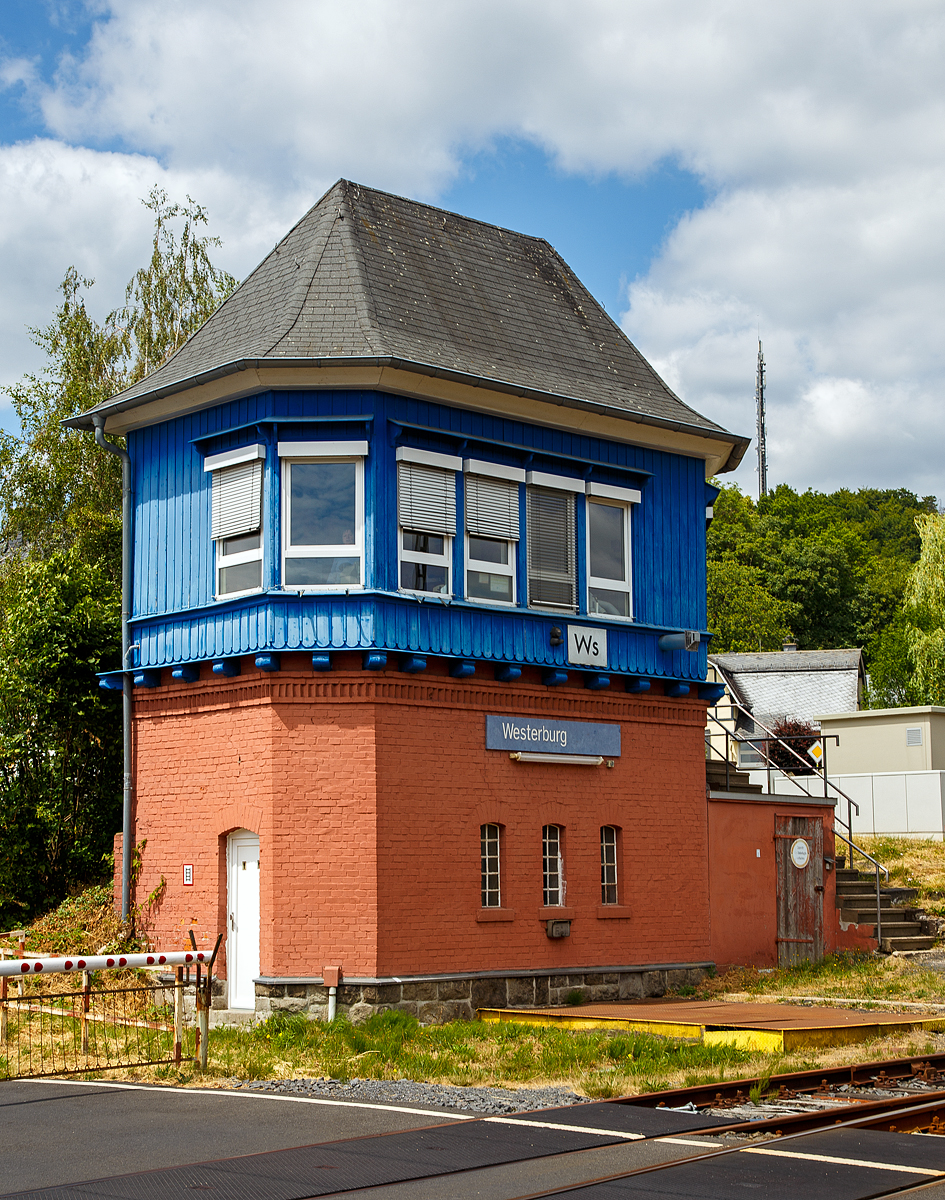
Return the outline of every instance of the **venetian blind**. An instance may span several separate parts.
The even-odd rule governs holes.
[[[424,465],[401,461],[398,465],[398,521],[404,529],[415,531],[449,535],[454,535],[456,531],[456,486],[455,473]]]
[[[253,532],[259,529],[261,523],[262,461],[258,459],[212,471],[212,539],[219,540]]]
[[[519,540],[519,488],[517,483],[468,473],[465,478],[466,531],[476,535],[506,540]]]
[[[574,496],[570,493],[532,487],[527,489],[527,521],[528,605],[568,609],[576,608],[576,560]]]

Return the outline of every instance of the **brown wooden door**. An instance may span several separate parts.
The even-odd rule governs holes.
[[[804,961],[817,962],[823,957],[823,828],[821,818],[775,815],[777,883],[777,940],[779,965],[787,966]]]

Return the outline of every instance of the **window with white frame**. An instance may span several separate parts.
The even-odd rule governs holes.
[[[515,576],[516,548],[519,537],[519,486],[525,479],[524,469],[465,459],[466,593],[467,599],[500,604],[514,604],[516,600]]]
[[[262,585],[262,536],[261,532],[263,467],[266,451],[265,445],[257,444],[209,456],[205,460],[203,469],[211,474],[211,536],[215,544],[215,594],[218,598],[238,595],[260,589]]]
[[[481,906],[485,908],[501,906],[500,862],[500,825],[491,823],[480,825],[481,845]]]
[[[575,511],[574,492],[584,491],[584,481],[536,472],[527,472],[526,496],[528,587],[528,606],[574,613],[577,606]]]
[[[601,905],[616,905],[618,901],[617,872],[617,853],[618,831],[616,827],[610,826],[603,826],[600,830],[601,864]]]
[[[587,487],[587,610],[593,615],[627,618],[632,617],[631,580],[631,541],[630,537],[632,504],[640,502],[640,493],[635,490],[588,482]]]
[[[543,863],[543,903],[545,907],[560,907],[565,905],[566,887],[564,879],[562,851],[562,827],[555,825],[545,825],[542,831]]]
[[[282,583],[285,588],[312,589],[344,589],[364,586],[364,480],[363,461],[368,449],[366,441],[324,442],[279,443],[279,454],[282,461],[283,531]]]
[[[398,530],[399,550],[399,590],[422,594],[452,595],[451,568],[452,540],[456,532],[456,473],[461,467],[461,460],[457,457],[400,446],[397,451]]]

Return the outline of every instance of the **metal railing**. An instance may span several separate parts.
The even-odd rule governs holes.
[[[825,759],[822,773],[810,760],[789,745],[788,741],[776,734],[734,698],[729,698],[729,706],[733,713],[737,710],[766,734],[765,738],[743,735],[729,728],[710,711],[707,716],[725,735],[725,756],[715,749],[710,734],[706,739],[707,750],[718,754],[726,762],[726,788],[730,786],[731,754],[731,743],[751,745],[754,750],[759,751],[765,760],[769,781],[769,794],[779,794],[771,792],[771,768],[776,766],[767,747],[772,743],[778,745],[801,764],[807,772],[822,778],[824,786],[824,797],[829,799],[828,788],[832,789],[847,805],[847,821],[839,817],[840,824],[846,826],[846,835],[836,828],[838,818],[835,811],[835,834],[850,847],[850,865],[852,869],[854,851],[873,865],[875,877],[876,912],[876,936],[880,946],[882,942],[882,925],[880,871],[889,883],[889,870],[852,840],[852,809],[859,815],[859,805],[834,782],[828,778]],[[805,776],[791,776],[792,784],[810,799],[818,798],[802,782]]]
[[[121,1068],[172,1064],[179,1065],[190,1055],[202,1069],[207,1069],[209,1027],[208,1020],[212,990],[212,968],[221,941],[219,937],[213,953],[183,952],[54,958],[36,956],[9,958],[0,950],[0,1078],[40,1077],[92,1073]],[[176,967],[172,979],[100,987],[100,977],[118,969]],[[194,987],[195,1025],[192,1036],[184,1027],[185,992]],[[81,976],[80,988],[70,991],[60,990],[53,981],[71,974]]]

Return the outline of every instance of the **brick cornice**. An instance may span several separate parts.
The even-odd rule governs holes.
[[[700,702],[615,692],[594,692],[567,686],[553,689],[534,684],[499,684],[488,681],[458,681],[439,675],[424,679],[391,673],[332,672],[329,678],[282,672],[272,675],[202,680],[193,684],[171,685],[146,693],[135,692],[134,705],[136,718],[171,716],[253,705],[281,706],[320,703],[462,708],[483,713],[495,711],[512,715],[554,718],[576,717],[616,721],[651,722],[703,726],[706,712]]]

